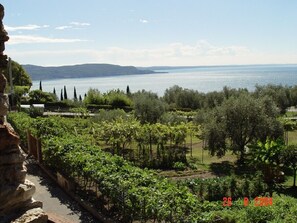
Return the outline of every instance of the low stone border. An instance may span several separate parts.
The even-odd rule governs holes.
[[[49,170],[43,165],[38,162],[36,162],[39,167],[55,182],[60,186],[60,188],[80,205],[90,213],[97,219],[101,222],[104,223],[118,223],[116,220],[109,218],[103,215],[93,208],[89,202],[83,200],[75,194],[72,192],[66,189],[63,185],[59,184],[57,177],[54,176],[50,170]],[[60,180],[65,178],[60,174]],[[64,183],[66,182],[62,180],[61,182],[65,182]]]

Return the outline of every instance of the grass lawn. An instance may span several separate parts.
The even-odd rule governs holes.
[[[285,116],[288,117],[296,117],[297,116],[297,112],[293,111],[290,111],[286,112]]]
[[[289,142],[289,144],[297,144],[297,131],[292,131],[294,132],[288,132]]]

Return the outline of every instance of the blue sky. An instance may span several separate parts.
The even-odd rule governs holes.
[[[11,38],[6,45],[6,53],[13,59],[22,64],[33,64],[46,66],[91,63],[107,63],[125,65],[145,66],[168,65],[174,66],[189,65],[259,64],[276,64],[297,63],[297,1],[293,0],[152,0],[87,0],[83,1],[73,0],[53,0],[49,1],[41,0],[2,0],[5,10],[4,24]]]

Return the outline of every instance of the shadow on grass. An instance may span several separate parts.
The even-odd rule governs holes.
[[[290,186],[292,187],[280,187],[276,189],[276,191],[278,194],[282,194],[296,198],[297,198],[297,187],[296,187]]]
[[[255,168],[247,163],[239,165],[238,163],[234,163],[229,161],[221,161],[223,162],[219,162],[211,163],[209,168],[212,173],[219,176],[225,176],[233,174],[238,175],[244,175],[253,173],[257,170]]]
[[[231,175],[235,170],[234,164],[228,161],[223,161],[219,163],[211,163],[209,166],[211,167],[209,168],[212,173],[218,176],[224,176]]]

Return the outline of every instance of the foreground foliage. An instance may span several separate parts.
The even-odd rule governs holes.
[[[157,176],[155,172],[136,167],[119,156],[114,156],[101,150],[89,135],[93,124],[87,119],[41,118],[33,119],[22,113],[11,113],[9,119],[20,134],[22,139],[26,137],[26,129],[30,129],[33,134],[42,138],[44,159],[47,165],[71,178],[83,189],[83,194],[88,195],[91,200],[95,200],[95,204],[101,203],[100,209],[114,215],[122,222],[131,222],[137,220],[143,222],[151,221],[160,222],[231,222],[295,222],[297,215],[296,199],[285,196],[273,196],[273,206],[256,206],[251,201],[246,208],[243,204],[243,196],[248,196],[251,200],[265,191],[265,184],[262,184],[260,174],[254,180],[229,178],[220,178],[206,181],[196,180],[177,184]],[[227,196],[233,197],[232,205],[228,207],[223,206],[222,196]],[[90,189],[97,191],[92,196],[89,192]],[[201,194],[201,188],[206,188]],[[105,208],[107,203],[110,208]],[[199,186],[206,185],[206,187]]]

